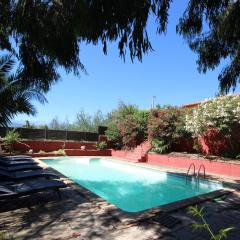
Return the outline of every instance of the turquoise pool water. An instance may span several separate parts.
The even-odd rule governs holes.
[[[46,164],[60,172],[82,186],[86,188],[123,210],[129,212],[136,212],[184,199],[223,188],[221,184],[216,183],[205,180],[201,180],[197,181],[193,179],[186,180],[186,178],[175,174],[171,174],[163,171],[153,170],[145,167],[135,166],[129,164],[102,158],[93,158],[81,157],[79,158],[68,157],[64,158],[43,160]]]

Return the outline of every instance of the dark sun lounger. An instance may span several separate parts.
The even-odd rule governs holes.
[[[4,160],[0,160],[0,164],[3,165],[7,166],[11,166],[24,165],[22,164],[27,165],[35,165],[37,164],[34,160],[30,161],[24,161],[26,160],[18,161],[14,161]]]
[[[35,164],[30,164],[26,165],[24,164],[11,166],[1,165],[0,163],[0,170],[4,170],[10,172],[14,172],[22,170],[24,171],[27,170],[33,170],[42,169],[41,167]]]
[[[32,157],[27,155],[22,155],[8,156],[0,155],[0,159],[5,160],[16,160],[16,161],[20,159],[21,161],[21,159],[32,160]]]
[[[51,190],[59,191],[60,188],[65,188],[66,184],[58,180],[50,180],[44,179],[42,180],[30,181],[30,182],[14,184],[10,185],[0,185],[0,200],[2,200],[10,198],[17,198],[17,197],[30,195],[35,193],[40,192]]]
[[[0,170],[0,179],[1,179],[9,181],[17,181],[25,179],[38,178],[38,177],[55,178],[59,178],[56,174],[52,173],[49,171],[42,169],[41,170],[37,170],[23,171],[9,172],[4,170]]]
[[[34,161],[31,157],[27,157],[23,155],[21,156],[0,156],[0,160],[3,161],[17,161],[15,162],[20,161]]]

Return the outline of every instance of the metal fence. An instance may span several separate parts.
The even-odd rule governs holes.
[[[78,131],[58,130],[40,129],[20,128],[16,128],[17,131],[22,139],[34,139],[57,140],[64,140],[85,141],[97,141],[98,139],[98,135],[100,134],[93,132],[82,132]],[[0,128],[0,136],[3,137],[6,135],[7,130],[10,130],[14,128]]]

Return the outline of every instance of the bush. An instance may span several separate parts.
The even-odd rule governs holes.
[[[156,139],[153,139],[152,141],[152,145],[151,152],[153,152],[163,154],[168,152],[169,151],[169,147],[170,147],[168,143],[167,145],[164,141]]]
[[[229,95],[231,96],[218,97],[200,104],[191,114],[187,114],[186,119],[186,130],[192,134],[193,136],[203,140],[206,145],[208,145],[209,149],[208,153],[213,154],[226,156],[235,157],[240,153],[240,139],[239,135],[240,127],[240,96]]]
[[[17,129],[11,129],[13,130],[8,130],[5,137],[3,138],[3,142],[6,146],[6,147],[8,150],[10,154],[12,154],[14,149],[13,148],[13,144],[17,142],[20,142],[20,134],[15,130]]]
[[[216,128],[225,133],[230,133],[232,126],[240,123],[240,96],[235,96],[231,95],[229,96],[218,97],[208,101],[201,103],[197,108],[193,110],[192,114],[187,114],[186,119],[186,130],[190,132],[197,137],[205,132],[209,128]]]
[[[157,150],[158,152],[165,153],[173,149],[174,144],[178,144],[181,138],[190,138],[191,136],[185,129],[185,121],[184,123],[186,112],[187,110],[180,109],[175,107],[169,107],[165,109],[156,109],[151,112],[148,123],[148,136],[152,143],[154,152]]]
[[[101,141],[97,143],[96,146],[97,149],[102,150],[107,148],[107,143],[105,141]]]
[[[126,149],[127,148],[131,148],[136,146],[139,141],[140,136],[138,136],[142,134],[139,131],[140,126],[139,125],[136,120],[133,116],[128,116],[118,125],[119,131],[120,129],[120,134],[122,138],[122,141]]]
[[[135,146],[143,141],[147,138],[147,123],[149,115],[149,111],[139,110],[136,106],[131,104],[127,105],[121,102],[116,110],[109,114],[108,118],[109,118],[108,128],[106,132],[106,136],[107,136],[109,141],[111,141],[115,149],[120,149],[124,146],[126,148],[136,147]]]
[[[121,149],[123,145],[122,140],[122,138],[120,132],[116,123],[110,123],[108,126],[108,128],[105,133],[108,139],[108,141],[110,141],[114,149]]]

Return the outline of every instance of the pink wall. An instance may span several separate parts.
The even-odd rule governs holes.
[[[147,157],[147,162],[153,164],[158,164],[167,166],[171,167],[180,168],[186,169],[186,172],[191,163],[194,163],[196,167],[196,173],[202,163],[205,167],[207,175],[209,173],[224,175],[240,179],[240,163],[238,163],[228,162],[230,163],[217,161],[201,159],[202,160],[186,158],[174,157],[166,155],[154,154],[148,154]]]
[[[126,157],[128,152],[127,151],[117,150],[111,150],[111,155],[114,157],[118,157],[125,158]]]

